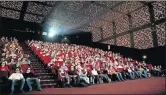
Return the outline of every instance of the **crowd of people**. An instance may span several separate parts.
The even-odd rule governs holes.
[[[146,64],[144,61],[140,62],[136,61],[131,58],[125,58],[118,53],[114,53],[110,51],[105,51],[95,48],[73,44],[55,43],[39,41],[35,41],[31,40],[33,41],[26,41],[26,43],[43,62],[44,64],[48,66],[52,72],[53,73],[54,73],[61,82],[71,87],[71,86],[76,85],[82,82],[88,86],[88,85],[105,83],[105,82],[110,83],[113,81],[123,81],[127,79],[136,80],[134,79],[142,78],[146,78],[151,77],[151,73],[154,76],[164,76],[164,74],[161,66],[153,66],[150,64]],[[2,37],[0,40],[0,73],[7,72],[10,74],[5,77],[11,82],[11,94],[13,94],[15,89],[15,85],[19,84],[20,82],[20,88],[21,92],[24,92],[24,85],[27,84],[30,92],[31,90],[32,92],[32,87],[31,82],[32,80],[36,82],[37,88],[37,90],[41,91],[40,80],[36,75],[34,70],[32,69],[30,64],[32,64],[30,60],[31,60],[30,56],[26,54],[24,54],[24,51],[16,38],[12,38]],[[1,73],[0,78],[4,77]]]
[[[136,61],[131,58],[125,58],[118,53],[114,53],[110,51],[105,51],[95,48],[84,46],[72,44],[60,43],[55,43],[39,41],[29,41],[29,40],[26,42],[41,60],[51,69],[53,73],[55,73],[62,82],[70,86],[74,84],[79,84],[81,80],[82,81],[88,85],[94,84],[98,84],[106,82],[111,82],[112,80],[116,81],[123,81],[127,79],[136,80],[134,79],[142,78],[146,78],[151,77],[151,73],[152,74],[157,76],[162,74],[163,75],[161,66],[154,67],[150,64],[146,64],[144,61],[140,62]]]
[[[29,57],[28,55],[24,54],[24,52],[22,48],[19,44],[17,39],[16,38],[12,38],[2,37],[0,40],[0,59],[1,57],[0,64],[0,78],[4,80],[9,80],[11,84],[11,94],[13,94],[15,89],[15,85],[19,84],[21,82],[20,92],[24,92],[24,85],[26,82],[29,88],[29,92],[30,91],[32,90],[31,81],[31,80],[35,80],[37,85],[37,89],[40,90],[41,90],[40,84],[39,80],[40,81],[37,77],[33,71],[33,74],[31,69]],[[6,72],[9,72],[5,74],[7,75],[4,75],[5,71]]]

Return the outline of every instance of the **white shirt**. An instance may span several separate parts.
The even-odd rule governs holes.
[[[91,71],[92,75],[98,75],[97,71],[95,70],[93,70]]]
[[[24,78],[22,74],[20,73],[13,73],[9,78],[10,80],[14,80],[12,79],[16,80],[20,80]]]
[[[128,68],[128,72],[132,72],[131,68]]]

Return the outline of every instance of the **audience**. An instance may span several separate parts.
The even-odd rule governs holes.
[[[62,81],[67,83],[68,85],[72,84],[76,84],[80,82],[80,80],[81,80],[85,81],[88,85],[98,83],[103,83],[106,81],[110,83],[112,79],[115,76],[119,82],[127,79],[127,75],[128,76],[133,80],[139,78],[145,77],[146,78],[151,76],[165,76],[164,71],[161,66],[154,66],[151,70],[145,62],[139,62],[134,60],[130,58],[125,58],[120,55],[121,54],[110,52],[112,51],[105,51],[98,49],[85,46],[78,45],[72,44],[70,45],[66,44],[54,43],[38,41],[35,41],[31,40],[33,41],[28,41],[27,45],[32,48],[30,49],[35,52],[46,65],[51,69],[55,70],[58,75]],[[30,60],[31,60],[30,56],[26,56],[21,46],[20,47],[18,41],[16,38],[12,38],[8,39],[7,37],[2,37],[0,40],[0,50],[1,62],[0,71],[9,71],[10,73],[11,74],[9,78],[12,82],[11,87],[11,95],[14,91],[14,86],[17,81],[21,81],[21,87],[20,89],[23,93],[24,82],[25,84],[25,79],[31,92],[32,88],[30,81],[35,81],[37,85],[37,88],[40,92],[41,88],[40,85],[40,81],[35,74],[31,73],[31,68],[27,68],[26,72],[23,71],[22,65],[26,64],[30,65]],[[11,73],[14,69],[15,73]]]

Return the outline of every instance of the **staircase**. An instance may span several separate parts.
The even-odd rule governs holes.
[[[55,75],[52,73],[51,72],[39,58],[37,55],[35,55],[33,51],[24,43],[20,43],[20,45],[23,49],[25,54],[26,54],[30,55],[31,67],[33,69],[34,69],[36,74],[40,80],[41,86],[43,88],[48,88],[55,87],[57,83],[57,79]]]

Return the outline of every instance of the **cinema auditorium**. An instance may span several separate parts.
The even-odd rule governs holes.
[[[62,94],[143,94],[166,94],[166,87],[165,80],[166,70],[165,66],[166,30],[166,1],[2,1],[0,0],[0,95],[19,95]]]

